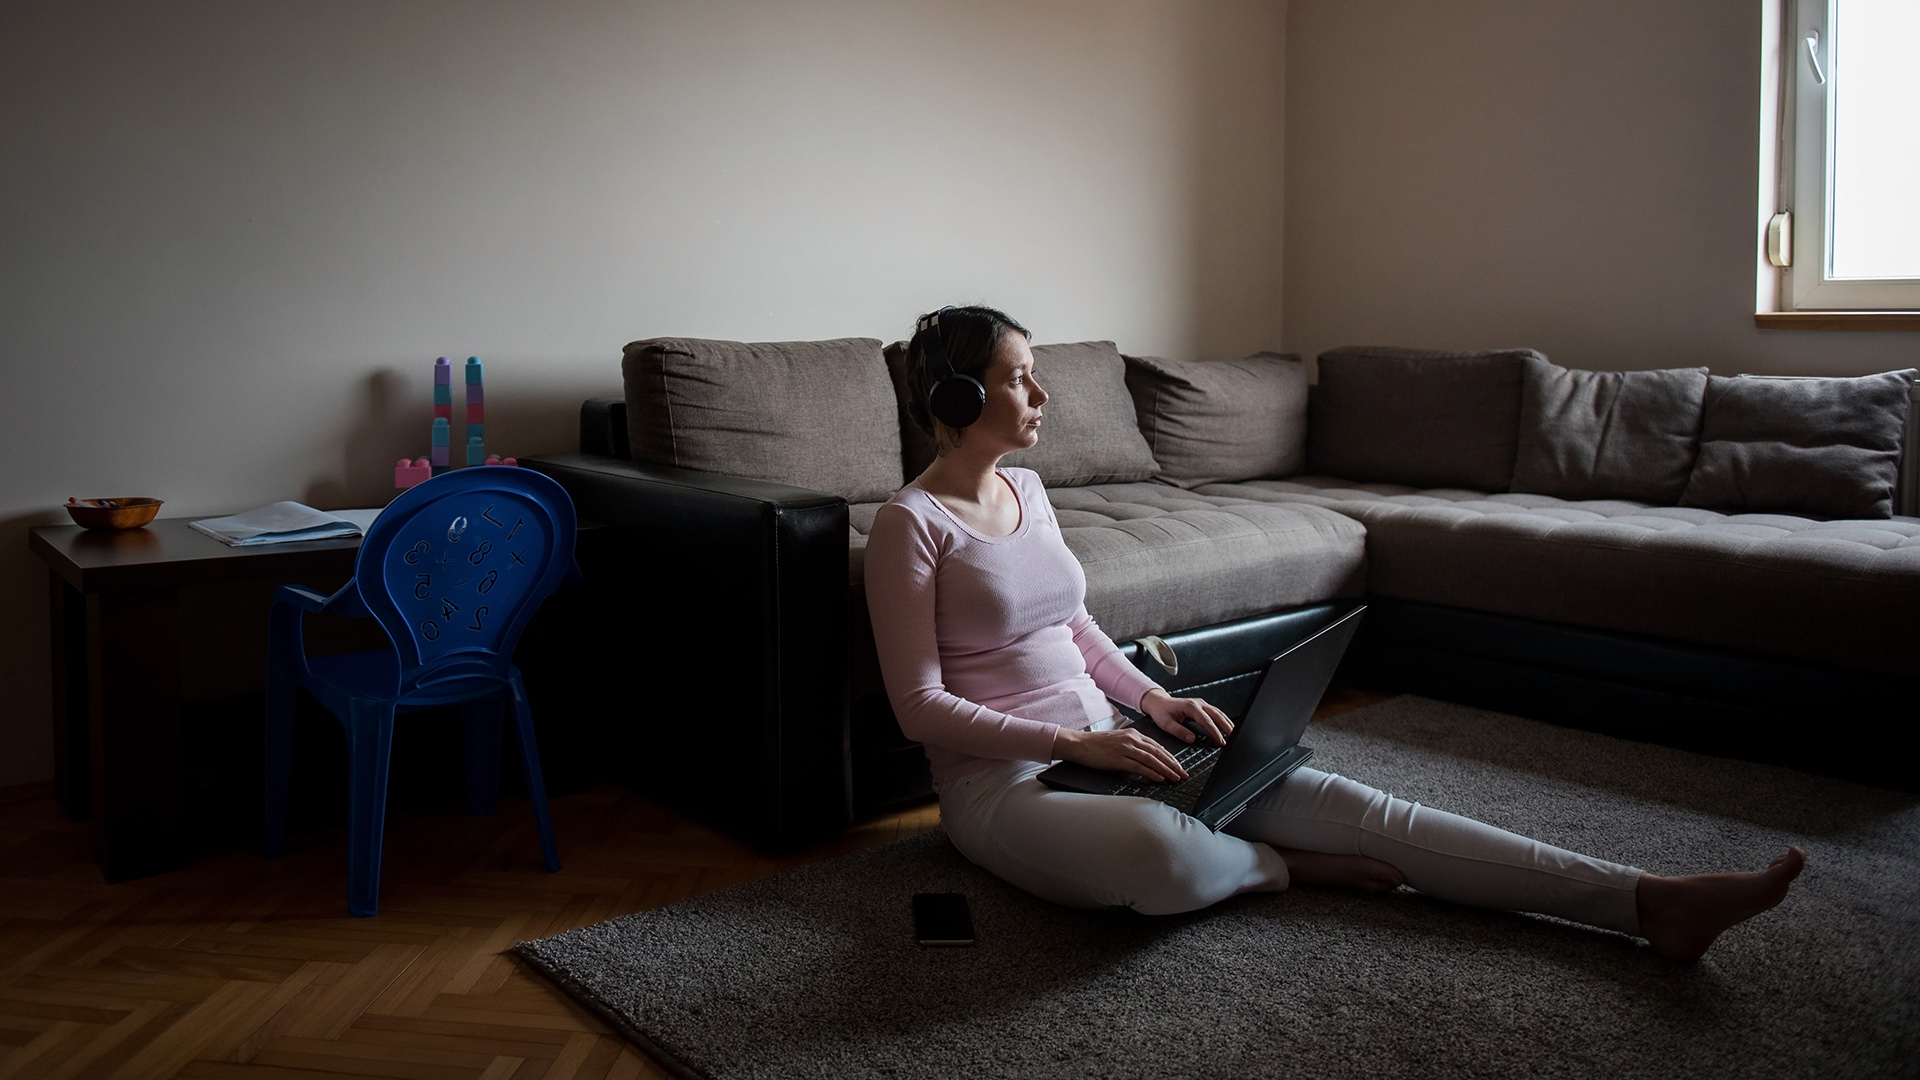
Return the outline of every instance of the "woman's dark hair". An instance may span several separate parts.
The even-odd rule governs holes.
[[[1013,332],[1030,339],[1030,331],[1001,310],[980,305],[954,306],[940,314],[938,330],[954,374],[965,375],[981,381],[1002,339]],[[946,365],[928,358],[926,340],[937,331],[931,328],[916,332],[909,343],[906,379],[908,413],[919,428],[933,436],[942,450],[949,448],[958,432],[936,423],[929,410],[928,399],[935,385],[949,374]]]

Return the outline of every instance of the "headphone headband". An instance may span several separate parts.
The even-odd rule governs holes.
[[[940,324],[941,317],[946,313],[955,309],[950,304],[934,312],[921,316],[917,321],[916,332],[921,333],[931,332],[931,336],[923,342],[923,349],[938,354],[938,358],[947,371],[947,377],[953,377],[956,373],[947,354]]]

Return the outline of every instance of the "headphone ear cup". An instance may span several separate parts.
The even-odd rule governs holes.
[[[929,396],[929,411],[938,420],[949,427],[962,430],[978,420],[984,409],[985,395],[984,387],[978,380],[966,375],[954,374],[936,384]]]

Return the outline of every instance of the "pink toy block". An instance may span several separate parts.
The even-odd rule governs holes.
[[[398,460],[395,469],[395,487],[404,490],[423,482],[431,476],[431,464],[428,458],[423,457],[410,461],[404,458]]]
[[[466,407],[466,424],[484,423],[484,404],[469,403]]]
[[[450,422],[452,418],[452,404],[436,404],[433,408],[433,414],[435,418],[448,420]]]

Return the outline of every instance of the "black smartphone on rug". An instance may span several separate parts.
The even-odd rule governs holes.
[[[968,946],[974,944],[974,931],[969,908],[965,896],[958,893],[918,893],[912,897],[917,942],[927,946]]]

